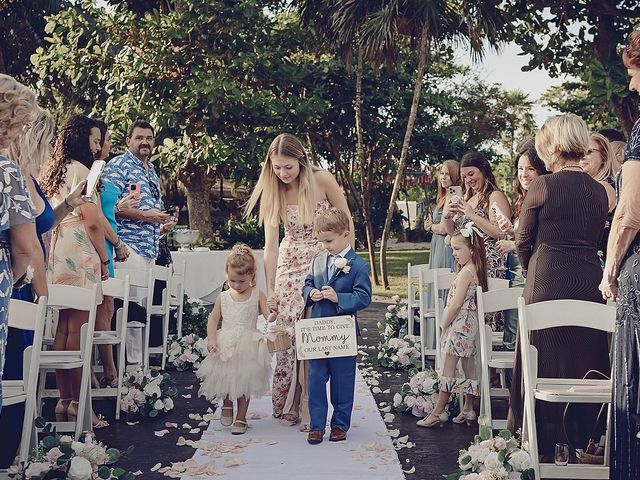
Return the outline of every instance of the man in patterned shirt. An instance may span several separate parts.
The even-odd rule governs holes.
[[[120,191],[119,198],[125,197],[131,192],[136,192],[140,202],[137,207],[124,210],[116,210],[119,237],[129,247],[130,257],[119,265],[123,268],[148,271],[155,262],[158,252],[160,236],[174,226],[171,215],[162,211],[163,205],[160,190],[160,182],[150,158],[155,142],[153,127],[146,120],[138,119],[128,129],[126,139],[127,149],[125,153],[110,160],[104,170],[102,178],[116,187]],[[139,363],[142,357],[141,345],[142,341],[141,332],[135,330],[127,339],[127,356],[130,363]],[[131,288],[131,301],[142,302],[142,290]]]

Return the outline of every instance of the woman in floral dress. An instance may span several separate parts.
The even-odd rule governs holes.
[[[496,241],[504,235],[497,224],[497,214],[502,213],[506,218],[511,218],[511,211],[508,199],[503,192],[498,189],[489,162],[483,154],[478,152],[468,152],[463,155],[460,166],[461,175],[464,180],[465,194],[463,199],[450,199],[444,208],[443,218],[447,219],[446,227],[449,234],[459,231],[467,222],[472,221],[480,231],[480,235],[485,245],[488,274],[489,278],[506,278],[506,269],[505,260],[496,249]],[[485,321],[491,325],[493,331],[504,331],[504,316],[500,313],[488,315]]]
[[[7,158],[0,156],[0,410],[2,405],[2,389],[1,384],[7,336],[9,300],[14,282],[25,274],[32,257],[32,247],[35,236],[35,229],[33,207],[30,201],[25,182],[18,166]],[[0,149],[7,149],[21,132],[26,124],[34,119],[37,105],[35,93],[8,75],[0,74]]]
[[[274,139],[269,148],[259,179],[247,204],[246,214],[251,213],[259,202],[259,221],[264,224],[265,232],[264,262],[269,309],[277,314],[276,325],[287,329],[292,336],[292,343],[296,344],[293,330],[295,322],[303,316],[304,306],[301,290],[313,258],[323,248],[313,233],[313,218],[319,213],[333,206],[343,210],[351,216],[344,194],[332,174],[312,165],[299,139],[290,134],[281,134]],[[272,388],[273,417],[282,418],[283,425],[294,426],[302,415],[302,430],[308,428],[308,410],[306,404],[306,377],[303,362],[297,362],[294,345],[290,349],[276,354],[277,363],[274,372]],[[285,234],[278,247],[280,221],[284,224]],[[351,232],[355,231],[351,220]],[[352,246],[355,241],[352,233]]]
[[[90,288],[108,278],[108,260],[96,192],[90,201],[74,209],[66,201],[67,196],[81,183],[85,181],[95,157],[100,150],[101,133],[95,122],[86,116],[78,115],[69,118],[63,125],[41,176],[41,188],[54,208],[64,203],[70,212],[54,231],[49,255],[48,278],[49,283]],[[60,310],[58,324],[53,346],[53,350],[80,350],[80,332],[82,325],[88,321],[88,312],[69,309]],[[56,409],[56,421],[65,421],[67,416],[74,418],[77,411],[81,380],[81,369],[56,371],[56,377],[61,396]],[[106,422],[94,417],[94,427],[106,426]]]

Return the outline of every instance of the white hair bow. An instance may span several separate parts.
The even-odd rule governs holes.
[[[462,236],[466,238],[469,238],[472,244],[473,244],[473,233],[474,231],[479,234],[479,232],[472,221],[469,221],[459,231]]]

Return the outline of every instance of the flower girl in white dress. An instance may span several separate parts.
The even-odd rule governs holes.
[[[197,376],[201,379],[200,394],[210,400],[224,399],[220,419],[223,426],[233,426],[231,434],[244,434],[247,428],[246,414],[251,397],[259,397],[269,392],[269,380],[271,376],[271,358],[264,335],[255,328],[259,311],[271,321],[276,318],[269,318],[269,311],[266,305],[266,295],[256,287],[256,260],[250,248],[244,244],[236,244],[226,262],[225,270],[229,290],[221,292],[208,319],[207,338],[209,353],[197,372]],[[237,400],[237,411],[235,421],[233,417],[233,400]],[[222,327],[218,330],[218,325],[222,317]]]

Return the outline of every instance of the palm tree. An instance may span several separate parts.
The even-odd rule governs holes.
[[[466,41],[477,59],[483,55],[485,41],[491,46],[496,46],[506,39],[510,26],[506,14],[495,1],[453,0],[388,0],[383,2],[380,8],[369,15],[363,27],[360,40],[367,58],[394,64],[399,50],[398,43],[404,36],[417,43],[418,66],[416,73],[412,103],[404,137],[400,156],[396,164],[396,174],[383,230],[380,248],[380,267],[384,289],[389,288],[386,264],[386,254],[392,218],[396,207],[396,201],[404,175],[411,137],[417,117],[418,110],[430,46],[449,40],[457,42]]]
[[[362,28],[370,14],[377,8],[381,2],[370,0],[347,0],[339,1],[317,0],[303,0],[298,4],[302,23],[307,26],[313,25],[319,37],[327,41],[331,46],[339,51],[347,69],[351,70],[353,48],[356,44],[356,61],[355,80],[356,84],[354,106],[357,147],[357,157],[360,185],[360,196],[354,195],[359,208],[363,213],[371,273],[375,285],[380,285],[375,260],[375,240],[372,221],[369,209],[364,207],[371,204],[371,192],[373,184],[372,157],[365,158],[364,131],[362,120],[362,82],[364,74],[364,48],[360,39]]]

